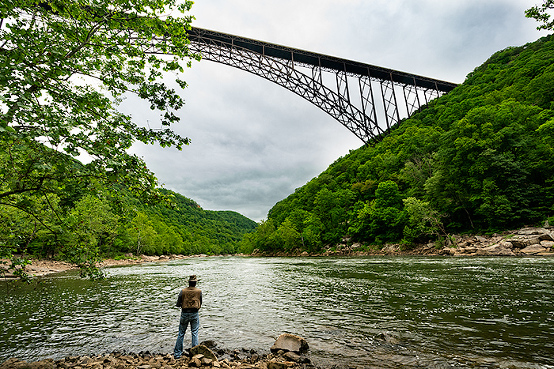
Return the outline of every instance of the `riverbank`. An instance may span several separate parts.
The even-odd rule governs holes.
[[[353,243],[348,239],[343,239],[342,243],[328,248],[324,251],[319,253],[297,252],[288,252],[267,253],[256,251],[251,256],[363,256],[381,255],[416,256],[542,256],[546,257],[554,256],[554,227],[528,227],[516,230],[505,231],[501,234],[485,235],[451,235],[441,242],[431,242],[409,246],[398,244],[387,244],[382,247]]]
[[[213,360],[205,357],[183,357],[177,360],[170,354],[130,353],[115,353],[93,356],[80,356],[68,357],[60,360],[48,359],[32,362],[28,362],[14,358],[9,359],[0,365],[0,369],[127,369],[152,369],[156,368],[171,369],[196,368],[251,369],[299,369],[318,368],[313,365],[291,361],[283,354],[267,354],[259,355],[249,351],[242,350],[230,352],[227,358]]]
[[[25,266],[23,271],[34,277],[38,277],[78,269],[77,265],[66,262],[49,259],[31,259],[31,264]],[[207,255],[184,256],[185,255],[153,256],[142,255],[140,256],[135,256],[129,253],[126,258],[120,259],[106,259],[96,265],[100,268],[115,266],[133,265],[151,262],[159,262],[183,259],[197,257],[205,256]],[[3,278],[0,279],[12,279],[17,277],[12,273],[6,272]],[[10,260],[5,259],[0,259],[0,262],[5,262],[6,264],[0,264],[0,268],[5,267]]]
[[[400,244],[387,244],[383,247],[369,246],[358,243],[351,243],[349,239],[344,239],[342,243],[317,253],[299,252],[290,252],[264,253],[256,251],[250,255],[237,254],[240,256],[275,257],[289,257],[294,256],[309,257],[342,256],[371,256],[376,255],[403,256],[525,256],[554,257],[554,227],[528,227],[516,230],[506,231],[501,234],[485,235],[452,235],[441,243],[437,242],[431,242],[424,244],[418,244],[410,248]],[[176,255],[149,256],[145,255],[136,256],[129,254],[124,259],[107,259],[98,264],[99,268],[114,266],[131,265],[154,262],[165,262],[175,260],[198,257],[204,257],[208,255],[196,255],[192,256]],[[36,277],[77,269],[75,265],[67,262],[45,259],[34,259],[30,265],[25,266],[25,272]],[[2,279],[14,279],[14,275],[6,272]],[[0,267],[6,267],[3,263]]]
[[[142,352],[137,354],[129,353],[113,352],[108,354],[93,356],[70,356],[63,359],[55,360],[51,358],[33,362],[29,362],[15,358],[11,358],[0,364],[0,369],[128,369],[152,369],[156,368],[171,369],[193,368],[254,369],[318,369],[305,354],[308,349],[308,345],[305,339],[291,334],[282,334],[270,349],[270,353],[259,353],[254,350],[231,350],[218,348],[216,343],[212,341],[204,341],[199,345],[189,350],[181,358],[176,359],[170,354],[153,354],[149,352]]]

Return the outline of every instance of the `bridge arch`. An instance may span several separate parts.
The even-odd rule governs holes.
[[[254,74],[277,84],[295,93],[323,110],[348,129],[365,143],[382,138],[394,126],[400,121],[402,115],[409,116],[424,104],[439,96],[452,90],[456,84],[320,54],[198,28],[193,28],[188,31],[191,52],[200,54],[204,59],[228,65]],[[401,93],[405,106],[400,108],[397,97]],[[352,82],[357,80],[355,88]]]

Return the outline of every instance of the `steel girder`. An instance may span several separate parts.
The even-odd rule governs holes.
[[[244,70],[273,82],[295,93],[323,110],[352,132],[365,143],[380,139],[399,123],[401,117],[397,100],[397,91],[402,91],[406,108],[403,115],[409,116],[422,106],[420,99],[421,94],[426,103],[454,88],[455,84],[328,56],[259,41],[196,28],[189,30],[190,50],[201,55],[203,59],[220,63]],[[380,85],[382,107],[378,109],[373,86]],[[322,76],[334,74],[334,83],[329,83],[329,79]],[[383,114],[384,122],[379,126],[377,116]],[[356,99],[351,99],[354,89],[359,95]],[[358,79],[357,88],[348,82]]]

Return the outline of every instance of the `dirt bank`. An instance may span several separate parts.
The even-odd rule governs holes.
[[[56,273],[64,272],[70,270],[75,270],[79,268],[75,265],[67,262],[48,259],[31,259],[31,264],[24,267],[25,272],[34,277],[38,277]],[[124,259],[106,259],[99,263],[97,267],[104,268],[102,267],[131,265],[152,262],[159,262],[166,261],[189,258],[193,256],[174,255],[166,256],[150,256],[142,255],[139,257],[134,257],[131,255]],[[12,263],[6,259],[0,259],[0,267],[5,269]],[[12,279],[16,277],[12,273],[6,272],[2,279]]]

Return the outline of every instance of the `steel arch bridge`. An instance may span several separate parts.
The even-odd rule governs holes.
[[[190,42],[190,51],[200,54],[204,59],[224,64],[250,72],[277,84],[295,93],[323,110],[352,132],[365,143],[381,139],[403,118],[409,116],[423,105],[455,88],[456,84],[353,61],[218,32],[194,27],[187,31]],[[399,93],[403,99],[403,107],[397,102]]]

